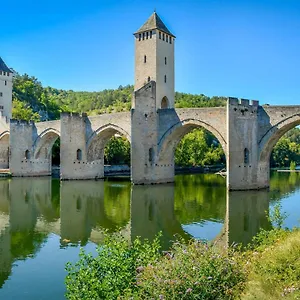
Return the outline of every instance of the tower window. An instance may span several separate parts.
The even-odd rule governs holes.
[[[147,61],[147,58],[145,54],[144,56],[144,63],[148,62]]]
[[[146,32],[146,39],[148,39],[149,33],[150,32]]]
[[[164,75],[164,80],[165,84],[167,81],[167,77],[168,76]]]
[[[165,39],[165,34],[163,32],[162,36],[163,42]]]
[[[2,91],[1,93],[0,91],[0,97],[4,96],[3,95]]]
[[[148,80],[149,83],[151,79],[149,75]]]
[[[143,33],[143,41],[145,38],[145,33]]]
[[[168,107],[168,98],[165,96],[164,96],[161,102],[161,109],[167,109]]]
[[[152,163],[154,159],[154,150],[155,149],[151,148],[149,150],[149,162]]]
[[[244,150],[244,164],[248,164],[249,162],[249,151],[246,147]]]
[[[31,151],[27,150],[25,152],[25,159],[30,159],[30,152]]]
[[[165,65],[167,65],[167,57],[165,57]]]
[[[166,35],[166,42],[168,42],[168,35]]]
[[[78,160],[82,160],[82,150],[81,149],[77,149],[76,155],[76,159]]]
[[[161,32],[159,32],[159,39],[161,39]]]
[[[169,40],[170,44],[172,44],[172,38],[171,36]]]
[[[5,82],[5,86],[7,86],[7,81],[5,80],[4,84]]]
[[[139,41],[141,41],[141,34],[139,34]]]
[[[150,40],[152,37],[152,31],[150,31]]]

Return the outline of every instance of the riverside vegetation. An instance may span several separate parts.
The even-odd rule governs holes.
[[[62,90],[49,87],[43,87],[41,83],[34,77],[25,74],[23,75],[16,75],[13,86],[13,118],[27,120],[42,121],[59,119],[61,112],[86,112],[90,115],[95,115],[105,113],[129,111],[131,107],[131,99],[133,91],[133,85],[121,86],[116,89],[104,90],[100,92],[77,92],[70,90]],[[221,164],[225,164],[225,156],[222,148],[217,139],[209,132],[201,128],[193,131],[185,135],[177,147],[175,154],[175,163],[179,166],[200,166]],[[294,128],[282,137],[274,148],[271,157],[271,167],[289,167],[292,162],[300,164],[300,129]],[[175,92],[175,108],[181,108],[225,106],[226,102],[226,97],[208,97],[202,94],[196,95]],[[105,150],[105,163],[110,164],[130,164],[130,143],[124,138],[119,138],[113,137],[108,143]],[[53,146],[53,162],[59,163],[59,141]]]
[[[283,216],[280,211],[280,205],[275,205],[272,215],[274,227],[269,231],[262,230],[254,239],[252,244],[245,248],[235,245],[225,248],[216,243],[210,244],[202,241],[192,240],[187,244],[180,240],[174,242],[170,250],[165,252],[160,249],[159,236],[152,242],[137,239],[131,244],[118,234],[114,239],[107,237],[103,244],[98,247],[97,256],[93,256],[81,250],[80,259],[77,263],[67,265],[68,274],[66,281],[68,299],[275,299],[283,298],[290,299],[299,299],[300,295],[300,230],[296,229],[290,231],[282,228]]]

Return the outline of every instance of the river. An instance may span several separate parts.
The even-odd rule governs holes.
[[[0,299],[31,299],[64,299],[65,288],[64,281],[66,274],[64,268],[67,261],[76,262],[81,247],[95,254],[96,243],[100,243],[106,230],[111,234],[120,231],[129,241],[138,236],[151,239],[161,230],[163,234],[163,247],[167,249],[176,234],[187,240],[191,237],[227,244],[237,242],[248,243],[260,227],[268,229],[271,225],[266,213],[277,203],[281,203],[282,210],[288,215],[283,226],[291,228],[299,225],[300,213],[300,173],[284,173],[272,172],[270,191],[227,192],[224,178],[215,174],[176,175],[175,184],[142,186],[132,186],[129,181],[64,181],[48,178],[17,178],[0,180]]]

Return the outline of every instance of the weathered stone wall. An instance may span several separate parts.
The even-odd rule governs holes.
[[[257,146],[258,134],[257,122],[258,108],[258,102],[256,101],[249,102],[249,100],[232,98],[229,98],[227,105],[227,153],[229,154],[227,157],[227,187],[231,190],[243,190],[259,188],[259,180],[257,171],[258,165],[258,150]]]
[[[47,134],[43,135],[43,133],[50,131],[51,127],[54,123],[49,122],[35,124],[34,122],[11,120],[10,125],[10,134],[9,139],[10,147],[9,168],[13,176],[46,176],[51,175],[51,148],[58,135],[51,135]],[[56,126],[59,124],[56,120]],[[44,129],[48,127],[48,130]],[[36,151],[38,148],[40,151]],[[45,150],[41,152],[41,149]]]

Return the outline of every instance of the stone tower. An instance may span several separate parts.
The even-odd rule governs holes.
[[[2,116],[4,116],[10,119],[11,119],[12,115],[12,85],[13,73],[7,66],[4,62],[0,56],[0,111],[2,114]]]
[[[175,36],[169,31],[155,11],[141,28],[136,32],[134,33],[135,39],[135,84],[134,88],[136,92],[148,82],[155,81],[156,83],[156,109],[174,108],[174,48]],[[133,108],[135,107],[135,103],[133,103]]]
[[[155,11],[142,27],[134,34],[135,38],[135,88],[134,97],[131,114],[131,179],[134,184],[147,184],[168,182],[172,181],[170,169],[174,169],[170,163],[163,166],[157,164],[159,148],[158,150],[160,120],[161,116],[170,113],[174,112],[174,44],[175,36],[170,32],[156,13]]]

